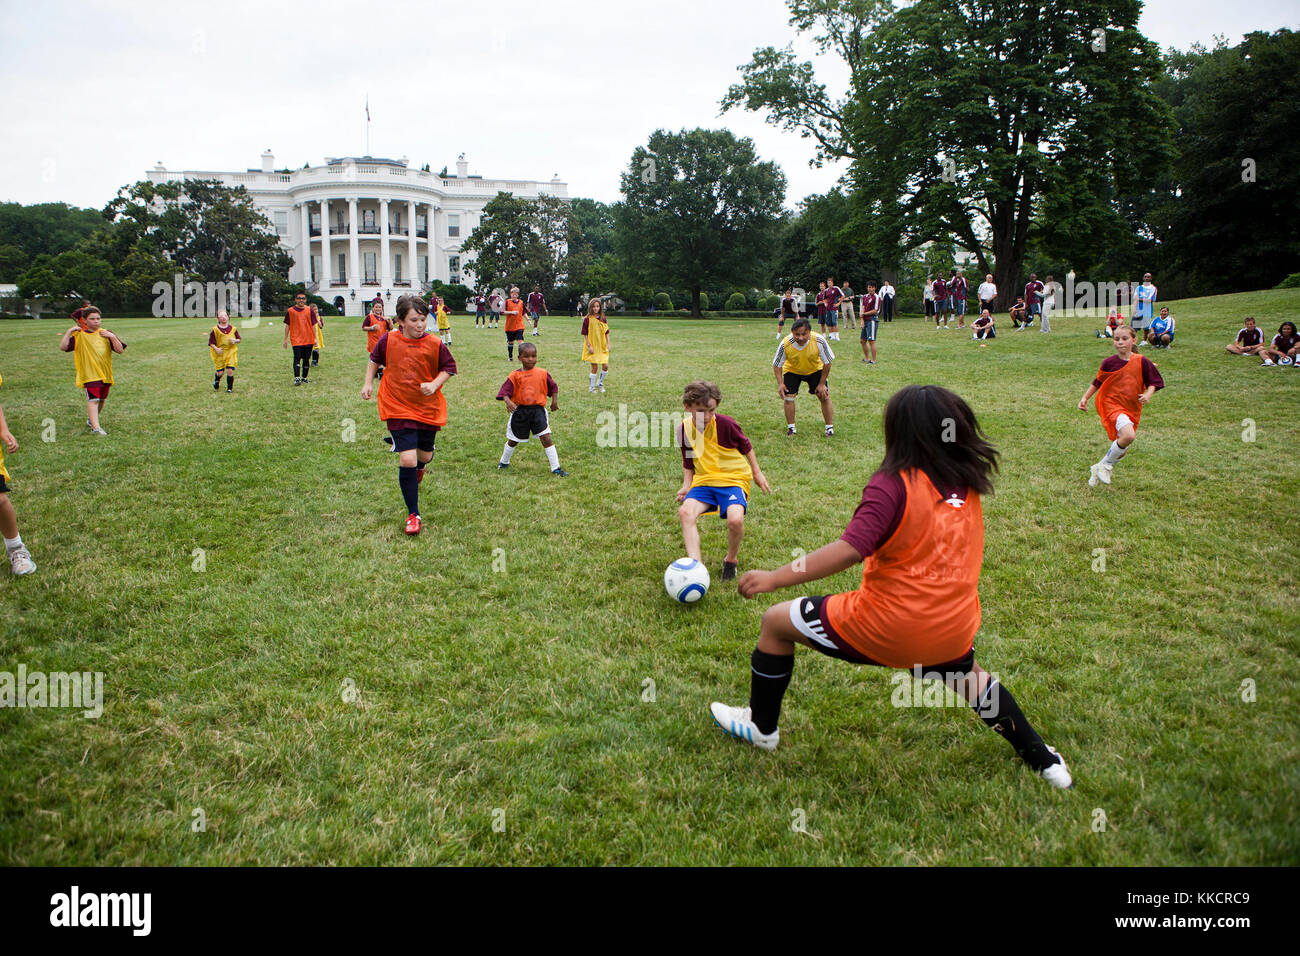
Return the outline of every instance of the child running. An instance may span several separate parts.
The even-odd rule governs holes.
[[[505,331],[507,344],[508,360],[513,362],[515,341],[522,343],[525,328],[524,311],[525,304],[520,298],[518,286],[511,286],[509,297],[504,304],[505,320]]]
[[[435,297],[436,307],[436,323],[438,331],[438,335],[446,345],[450,345],[451,326],[449,314],[446,309],[445,304],[445,300],[441,297]]]
[[[297,293],[294,298],[294,304],[286,312],[284,320],[285,328],[283,346],[287,350],[292,343],[293,357],[294,386],[307,384],[310,369],[312,353],[316,343],[315,327],[316,319],[314,311],[308,307],[305,293]]]
[[[565,478],[569,474],[561,468],[552,437],[545,400],[550,397],[550,412],[558,411],[558,385],[545,369],[537,368],[537,347],[532,343],[522,343],[519,348],[519,356],[522,368],[511,373],[495,397],[504,401],[509,415],[506,442],[498,467],[499,471],[508,468],[515,448],[521,443],[529,442],[531,434],[538,436],[544,449],[552,474]]]
[[[751,479],[767,494],[771,489],[758,464],[750,442],[734,419],[715,413],[722,394],[716,385],[706,381],[695,381],[686,386],[682,402],[688,414],[676,431],[676,439],[682,453],[683,482],[675,497],[682,504],[678,511],[687,556],[702,562],[698,518],[715,510],[727,525],[728,547],[722,570],[722,580],[736,579],[738,564],[738,550],[742,539]]]
[[[1086,410],[1088,400],[1096,395],[1095,407],[1112,444],[1101,460],[1091,466],[1088,485],[1095,488],[1099,483],[1110,484],[1114,465],[1123,457],[1134,441],[1142,409],[1146,406],[1155,391],[1164,387],[1164,382],[1154,364],[1144,356],[1134,354],[1136,338],[1131,326],[1118,326],[1114,334],[1115,354],[1103,360],[1096,377],[1078,403],[1079,410]]]
[[[778,385],[778,396],[783,400],[788,436],[796,435],[795,414],[796,398],[801,384],[806,385],[808,393],[818,396],[823,416],[826,437],[833,437],[833,410],[828,389],[828,377],[834,357],[826,338],[819,333],[814,336],[808,318],[799,318],[792,324],[792,332],[778,346],[773,363],[773,369]]]
[[[384,315],[382,298],[376,297],[372,304],[372,309],[363,319],[361,327],[367,333],[366,350],[367,355],[372,353],[380,338],[391,329],[391,325]],[[377,373],[377,378],[382,379],[384,369],[380,368]]]
[[[541,314],[550,315],[544,297],[539,286],[535,284],[527,299],[527,309],[533,325],[532,336],[540,336],[539,322]]]
[[[6,449],[11,453],[18,449],[18,443],[8,428],[2,406],[0,406],[0,536],[3,536],[6,555],[10,561],[12,572],[17,577],[35,572],[37,568],[19,533],[15,511],[9,497],[9,476],[4,463],[4,453]],[[4,381],[0,378],[0,385]]]
[[[583,340],[582,360],[590,364],[589,391],[605,393],[604,383],[608,372],[609,350],[609,330],[607,321],[603,311],[603,301],[599,296],[593,296],[589,301],[587,313],[580,330]]]
[[[59,346],[61,350],[73,353],[77,388],[84,390],[87,400],[87,425],[92,433],[99,436],[106,436],[107,432],[101,427],[100,417],[110,389],[113,383],[112,354],[124,352],[126,346],[115,334],[102,327],[102,316],[98,308],[91,306],[83,311],[84,328],[75,325],[65,332]]]
[[[313,304],[311,307],[312,318],[315,325],[315,341],[311,359],[311,366],[315,367],[319,364],[320,354],[323,349],[323,321],[316,306]]]
[[[213,386],[214,391],[218,391],[223,373],[226,378],[226,392],[233,392],[233,382],[237,365],[237,350],[241,337],[239,331],[232,326],[226,310],[219,310],[217,314],[217,323],[210,331],[208,342],[215,371]]]
[[[885,455],[842,537],[775,571],[748,571],[739,581],[738,592],[745,598],[815,581],[864,563],[859,590],[827,596],[803,596],[771,606],[763,615],[757,646],[751,656],[751,693],[747,708],[711,703],[712,718],[727,733],[767,751],[778,748],[781,702],[792,677],[796,643],[851,663],[912,670],[917,679],[939,679],[968,701],[985,724],[1007,740],[1028,766],[1055,787],[1068,788],[1072,782],[1064,760],[1037,735],[1008,689],[975,662],[973,643],[982,621],[978,586],[985,546],[981,496],[991,493],[998,452],[983,437],[971,408],[958,396],[942,387],[910,385],[892,396],[884,412]],[[952,424],[956,423],[956,441],[943,441]]]
[[[408,511],[405,534],[418,536],[423,525],[418,505],[418,485],[434,452],[436,434],[447,423],[447,404],[441,386],[458,370],[449,348],[436,337],[426,332],[429,305],[419,296],[404,295],[399,298],[396,308],[398,331],[383,333],[370,356],[361,395],[367,401],[374,395],[376,374],[381,367],[388,371],[378,386],[378,412],[391,434],[394,449],[399,455],[399,486]]]
[[[778,341],[784,337],[784,327],[787,319],[793,320],[796,316],[796,308],[793,287],[785,291],[780,303],[778,321]]]

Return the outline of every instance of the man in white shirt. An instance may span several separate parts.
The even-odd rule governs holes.
[[[1144,329],[1149,326],[1154,316],[1154,306],[1158,293],[1157,288],[1152,281],[1151,273],[1145,273],[1143,280],[1134,293],[1134,305],[1130,325],[1135,329]],[[1145,344],[1145,339],[1141,339],[1139,344]]]
[[[880,298],[881,310],[880,316],[883,321],[888,322],[892,321],[892,317],[894,308],[895,292],[894,288],[890,283],[888,279],[885,279],[878,293]]]
[[[997,288],[993,280],[994,278],[992,274],[986,274],[985,281],[978,287],[977,294],[980,301],[980,308],[981,312],[987,309],[991,314],[994,309],[994,303],[997,293]]]

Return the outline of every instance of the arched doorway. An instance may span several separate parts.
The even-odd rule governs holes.
[[[334,307],[339,315],[346,315],[345,301],[342,296],[336,296],[333,302]]]

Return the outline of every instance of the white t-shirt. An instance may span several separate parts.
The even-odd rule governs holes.
[[[979,286],[978,291],[978,296],[981,301],[991,301],[996,298],[997,293],[996,284],[986,281]]]
[[[879,289],[879,294],[881,298],[893,298],[895,295],[895,289],[887,282]]]

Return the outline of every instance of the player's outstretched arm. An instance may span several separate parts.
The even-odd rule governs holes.
[[[1087,404],[1088,402],[1097,391],[1097,387],[1091,383],[1088,389],[1078,403],[1078,408],[1081,410],[1086,410]]]
[[[361,393],[363,399],[369,401],[372,397],[374,393],[374,382],[377,371],[379,367],[373,360],[368,361],[363,387]]]
[[[0,406],[0,443],[4,444],[7,451],[12,453],[18,449],[18,443],[9,430],[7,425],[2,406]]]
[[[751,468],[754,478],[755,483],[766,493],[771,493],[771,488],[760,468],[757,462],[755,452],[751,449],[745,456]]]
[[[797,560],[774,571],[749,571],[740,576],[738,583],[739,593],[745,598],[813,581],[836,574],[862,562],[863,558],[853,546],[842,540],[836,540]]]

